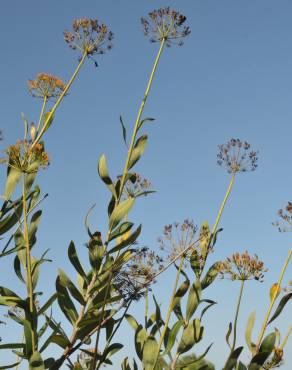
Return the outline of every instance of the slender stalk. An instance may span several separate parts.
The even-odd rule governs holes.
[[[276,300],[278,291],[279,291],[284,275],[290,261],[292,254],[292,249],[290,249],[290,250],[283,266],[278,280],[274,295],[272,298],[266,314],[265,317],[264,322],[261,329],[259,337],[257,342],[256,349],[255,353],[257,353],[261,344],[264,334],[268,325],[268,323],[272,309]]]
[[[236,343],[237,333],[237,324],[240,307],[243,294],[244,285],[245,281],[243,280],[241,280],[241,284],[240,291],[237,304],[235,317],[233,327],[233,343],[231,349],[231,353],[234,351]]]
[[[37,127],[36,132],[40,132],[39,131],[43,117],[45,108],[47,101],[47,96],[44,96],[43,102],[40,115]]]
[[[22,192],[23,212],[23,232],[25,245],[26,259],[26,279],[27,293],[29,300],[29,310],[31,317],[31,321],[33,315],[34,309],[33,294],[32,271],[32,265],[30,249],[29,235],[28,224],[28,215],[26,197],[27,197],[26,190],[26,176],[27,175],[23,174],[23,188]],[[33,352],[35,349],[35,329],[32,325],[31,330],[32,342]]]
[[[87,56],[87,52],[84,52],[84,53],[81,59],[72,76],[61,94],[57,100],[55,104],[49,113],[40,131],[31,146],[32,150],[38,142],[39,142],[45,131],[49,122],[50,121],[59,105],[71,86],[75,79],[77,75]]]
[[[166,333],[170,319],[173,308],[173,304],[178,285],[180,275],[184,260],[184,257],[182,257],[180,263],[176,276],[176,278],[172,294],[168,309],[168,310],[165,323],[162,331],[158,345],[158,349],[156,354],[155,363],[153,369],[154,369],[157,363],[159,357],[160,351],[164,337]]]
[[[283,350],[285,346],[286,345],[290,335],[292,332],[292,326],[291,326],[288,331],[283,341],[280,346],[280,350],[281,349]]]
[[[139,127],[141,118],[150,90],[156,70],[163,50],[165,42],[165,38],[163,38],[160,44],[160,46],[153,66],[144,95],[144,97],[140,105],[140,106],[136,120],[131,141],[128,152],[126,162],[124,168],[122,177],[120,185],[120,192],[118,200],[120,200],[125,183],[126,176],[128,172],[128,168],[130,161],[137,134]]]

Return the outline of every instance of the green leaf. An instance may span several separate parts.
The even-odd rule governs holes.
[[[127,133],[126,128],[123,122],[122,116],[120,116],[120,122],[122,129],[123,139],[126,146],[127,148]]]
[[[82,305],[85,305],[85,303],[84,299],[82,295],[77,288],[63,270],[59,269],[58,271],[61,284],[68,289],[72,296],[73,297]]]
[[[252,352],[256,344],[252,343],[251,335],[252,337],[252,332],[254,325],[256,316],[256,312],[254,310],[250,315],[248,319],[248,320],[245,332],[245,339],[249,349]]]
[[[148,138],[147,135],[142,135],[144,136],[139,137],[136,142],[133,149],[129,163],[128,168],[128,170],[132,168],[140,158],[143,154],[145,150]]]
[[[273,332],[266,336],[262,342],[262,343],[259,349],[259,352],[267,352],[271,353],[273,351],[275,344],[276,338],[276,334]]]
[[[9,162],[7,172],[7,178],[6,182],[4,195],[5,199],[9,200],[14,191],[16,186],[20,180],[21,178],[22,172],[19,170],[15,168],[9,166],[9,165],[11,162],[9,158]]]
[[[134,224],[130,222],[125,222],[123,223],[110,233],[109,240],[109,242],[117,238],[122,236],[129,231],[130,231]]]
[[[124,201],[118,204],[114,209],[109,218],[109,227],[111,230],[115,228],[124,218],[129,212],[134,204],[135,198],[129,198]]]
[[[50,111],[49,111],[45,113],[43,117],[43,124],[47,124],[46,125],[44,132],[46,132],[51,125],[54,119],[54,115],[51,116],[49,120],[48,119],[50,115]]]
[[[0,370],[9,369],[16,367],[20,364],[20,362],[16,362],[16,363],[8,365],[0,366]]]
[[[13,209],[13,213],[7,216],[7,217],[0,221],[0,235],[2,235],[11,229],[20,219],[22,214],[23,209],[23,205],[24,204],[20,203]]]
[[[32,370],[45,370],[44,362],[43,361],[41,356],[39,352],[34,352],[30,359],[29,364],[29,369]]]
[[[142,225],[139,225],[137,229],[131,234],[120,242],[114,247],[108,251],[109,254],[116,253],[114,252],[120,251],[124,248],[129,246],[135,243],[140,234],[142,229]]]
[[[239,347],[233,351],[230,355],[224,368],[224,370],[230,370],[234,369],[237,363],[239,357],[243,349],[243,347]]]
[[[237,369],[235,370],[248,370],[246,366],[240,361],[238,364]]]
[[[71,263],[79,274],[81,275],[88,285],[88,281],[86,273],[85,273],[81,264],[79,260],[75,246],[73,241],[71,241],[68,248],[68,256]]]
[[[176,293],[174,297],[173,304],[173,311],[178,318],[179,319],[183,319],[183,317],[181,307],[181,300],[188,290],[190,285],[190,281],[187,279],[181,284]]]
[[[46,311],[54,302],[57,298],[57,293],[54,293],[47,301],[38,311],[38,315],[41,315],[46,312]]]
[[[40,220],[42,213],[42,211],[40,210],[36,211],[31,218],[29,229],[29,235],[30,247],[31,247],[35,244],[36,240],[36,234],[37,230]]]
[[[144,123],[148,122],[152,122],[156,120],[155,119],[150,117],[145,117],[147,118],[142,119],[139,124],[138,129],[138,130],[142,127]]]
[[[180,343],[179,343],[177,351],[181,354],[185,353],[193,347],[196,341],[195,334],[195,329],[194,322],[192,321],[184,328]]]
[[[143,361],[142,359],[143,365],[143,369],[146,370],[153,370],[156,360],[156,355],[159,349],[158,344],[156,340],[153,336],[149,336],[146,340],[143,349]]]
[[[29,358],[30,358],[33,352],[32,335],[32,328],[31,324],[28,320],[24,319],[23,322],[24,331],[25,343],[25,355]]]
[[[25,280],[22,275],[21,269],[21,265],[19,257],[16,255],[14,259],[14,270],[17,276],[20,280],[22,282],[25,284]]]
[[[59,275],[56,280],[56,288],[58,296],[57,298],[58,300],[59,305],[62,311],[66,317],[71,323],[73,326],[77,320],[78,316],[77,311],[70,297],[66,288],[61,281]]]
[[[196,281],[196,282],[191,285],[189,292],[186,309],[186,322],[188,323],[190,319],[196,310],[200,302],[201,294],[201,285],[199,280]]]
[[[25,346],[25,344],[23,343],[7,343],[5,344],[0,344],[0,349],[19,349],[19,348],[23,349]]]
[[[109,175],[107,167],[105,155],[103,154],[100,158],[98,164],[98,171],[99,175],[102,180],[107,186],[115,198],[116,199],[117,199],[117,195],[114,184],[113,183]]]
[[[209,299],[204,299],[199,301],[201,302],[199,303],[203,303],[204,302],[209,304],[202,310],[200,317],[200,319],[201,321],[204,315],[207,311],[210,308],[214,305],[218,303],[214,301]]]
[[[169,354],[172,349],[176,340],[177,335],[180,329],[184,323],[183,320],[178,320],[173,326],[169,332],[168,335],[166,343],[165,350],[163,354],[164,355]]]
[[[135,331],[137,330],[139,325],[136,320],[132,315],[128,314],[125,315],[126,319],[130,325]]]
[[[230,349],[231,349],[231,346],[229,342],[229,339],[232,332],[232,323],[230,322],[228,327],[228,331],[227,331],[225,339],[226,339],[226,342]]]
[[[207,288],[207,287],[213,283],[216,278],[218,274],[218,262],[216,262],[210,267],[205,276],[201,282],[202,291],[203,290]]]
[[[277,318],[281,313],[287,303],[292,297],[292,293],[289,293],[282,297],[282,298],[275,312],[271,318],[268,323],[269,324]]]
[[[148,337],[147,331],[141,326],[143,325],[139,325],[135,333],[135,347],[137,355],[140,359],[141,361],[143,358],[143,347],[145,342]]]

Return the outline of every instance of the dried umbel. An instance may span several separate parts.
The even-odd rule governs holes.
[[[273,222],[273,225],[277,227],[280,232],[285,232],[292,231],[292,202],[288,202],[288,203],[284,209],[280,209],[278,212],[278,217],[279,215],[281,219],[282,220]]]
[[[149,194],[153,192],[153,190],[151,190],[151,185],[150,181],[145,178],[143,178],[137,173],[133,173],[125,184],[124,189],[123,187],[122,199],[135,198],[141,196],[146,196]],[[119,176],[118,179],[121,179],[121,176]]]
[[[217,163],[221,166],[226,168],[229,173],[235,174],[239,172],[244,172],[253,171],[257,168],[258,156],[258,152],[250,149],[250,144],[245,141],[242,141],[238,139],[232,139],[226,144],[219,145],[219,152],[217,155]]]
[[[194,244],[194,240],[195,234],[197,230],[197,226],[195,225],[193,220],[187,219],[181,224],[176,222],[172,224],[164,226],[163,236],[158,238],[159,247],[163,251],[167,253],[167,260],[170,262],[176,259],[176,257],[182,254],[182,252],[192,245]],[[189,257],[191,250],[189,248],[184,257]]]
[[[163,259],[153,251],[146,247],[138,248],[129,262],[126,266],[115,278],[115,284],[117,288],[120,293],[124,297],[125,301],[132,300],[138,300],[145,294],[145,289],[149,289],[150,285],[155,282],[154,280],[157,273],[163,269]]]
[[[66,85],[65,85],[61,79],[52,75],[44,73],[39,73],[34,80],[29,80],[28,82],[28,86],[29,90],[33,97],[39,97],[49,99],[53,97],[57,97],[61,95],[64,90]]]
[[[254,257],[250,256],[247,251],[241,254],[236,253],[229,257],[224,261],[218,264],[218,271],[221,275],[222,278],[226,278],[232,280],[239,280],[243,281],[250,280],[256,280],[262,282],[263,280],[264,274],[262,274],[268,270],[264,266],[263,262],[259,260],[258,256],[255,253]]]
[[[170,7],[166,7],[150,12],[148,18],[140,18],[144,29],[144,34],[149,37],[151,42],[161,42],[163,39],[168,47],[169,47],[173,44],[183,45],[183,39],[191,33],[189,26],[185,26],[186,17],[178,12],[169,8]]]
[[[113,33],[109,30],[105,24],[100,24],[97,19],[80,18],[82,19],[74,19],[72,26],[72,31],[64,31],[64,39],[67,44],[74,50],[79,50],[82,54],[86,54],[90,56],[97,54],[104,54],[106,50],[110,50],[112,47]]]
[[[49,164],[49,158],[46,152],[42,143],[37,143],[32,149],[30,146],[30,142],[23,140],[25,141],[19,141],[14,145],[9,146],[6,150],[8,157],[7,161],[8,166],[16,169],[24,173],[32,173],[37,171],[39,167],[46,168]]]

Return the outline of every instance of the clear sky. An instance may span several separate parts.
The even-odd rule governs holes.
[[[16,141],[22,134],[23,126],[19,114],[23,111],[32,122],[36,120],[40,110],[40,101],[32,98],[27,91],[26,82],[40,72],[48,72],[68,80],[77,62],[77,55],[63,43],[63,30],[70,27],[72,19],[85,16],[99,19],[107,24],[115,35],[113,50],[98,58],[98,69],[91,63],[86,64],[57,114],[53,126],[46,136],[46,145],[51,161],[50,167],[39,175],[39,183],[44,193],[48,192],[49,196],[42,206],[44,211],[39,231],[38,255],[48,247],[54,263],[44,266],[39,286],[48,294],[53,292],[57,267],[61,266],[73,276],[73,271],[66,258],[68,242],[73,239],[85,261],[85,240],[84,217],[89,207],[97,203],[90,221],[93,228],[104,230],[106,223],[106,209],[108,194],[98,177],[96,167],[99,156],[106,152],[111,173],[120,175],[125,158],[118,115],[122,115],[127,126],[132,127],[135,117],[157,49],[144,38],[139,19],[154,8],[169,5],[187,16],[192,33],[181,48],[175,47],[164,51],[145,112],[145,116],[156,117],[155,123],[148,126],[149,144],[145,155],[137,168],[141,174],[149,179],[157,191],[154,196],[138,201],[132,217],[137,223],[143,221],[143,231],[140,242],[157,249],[156,240],[165,224],[191,217],[198,224],[207,219],[212,224],[228,183],[227,173],[216,165],[217,146],[235,136],[248,141],[259,151],[259,169],[254,173],[239,175],[221,223],[224,229],[210,262],[224,258],[233,252],[247,250],[258,253],[269,269],[263,284],[251,283],[245,295],[240,326],[240,343],[244,344],[244,329],[249,313],[257,309],[256,336],[269,302],[268,288],[276,281],[291,244],[291,234],[279,234],[271,224],[276,218],[276,212],[292,199],[291,189],[292,87],[292,2],[288,0],[248,0],[244,1],[222,0],[170,0],[166,3],[152,0],[40,1],[3,0],[1,4],[0,25],[2,49],[0,61],[0,106],[1,126],[4,136],[3,147]],[[217,363],[218,370],[226,357],[227,349],[224,339],[229,321],[232,317],[239,285],[220,280],[207,293],[207,298],[214,298],[219,304],[206,315],[206,335],[203,348],[214,342],[209,358]],[[156,287],[159,301],[166,307],[174,274],[173,269],[160,279]],[[2,283],[16,290],[20,288],[10,263],[12,259],[0,259]],[[131,344],[133,340],[131,329],[126,325],[121,332],[121,338],[129,343],[127,350],[116,356],[118,360],[132,353]],[[282,318],[275,323],[284,335],[291,320],[291,304],[286,309]],[[4,340],[19,340],[17,332],[9,330],[9,326],[0,326],[1,336]],[[291,339],[287,349],[287,361],[282,370],[292,369],[292,344]],[[139,315],[141,305],[132,309],[133,315]],[[292,277],[290,266],[284,283]],[[2,364],[6,356],[0,354]]]

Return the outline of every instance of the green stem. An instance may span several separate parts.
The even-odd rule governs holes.
[[[34,141],[31,146],[32,150],[38,142],[39,142],[45,131],[49,122],[53,116],[56,110],[64,97],[68,91],[70,87],[74,81],[77,75],[87,56],[87,52],[85,52],[82,57],[70,80],[69,81],[59,97],[56,102],[52,109],[49,113],[41,129],[40,133],[39,133]]]
[[[288,331],[282,343],[281,342],[280,349],[282,349],[282,351],[287,343],[289,337],[292,332],[292,326],[291,326]]]
[[[47,96],[44,96],[43,102],[40,115],[36,131],[38,133],[40,128],[44,112],[47,101]]]
[[[241,284],[240,291],[237,304],[235,317],[233,327],[233,343],[231,349],[231,354],[235,348],[236,343],[237,331],[237,324],[240,307],[243,293],[244,285],[245,281],[243,280],[242,279]]]
[[[269,307],[264,320],[257,343],[255,353],[257,353],[261,344],[264,334],[268,325],[268,323],[272,309],[276,300],[278,291],[279,291],[284,275],[290,261],[292,254],[292,249],[290,249],[290,250],[283,266],[278,280],[274,295],[271,300],[270,303]]]
[[[120,200],[125,183],[125,180],[128,172],[128,168],[130,161],[137,134],[139,127],[142,114],[148,97],[149,93],[153,80],[165,43],[165,39],[163,38],[160,44],[159,50],[156,57],[150,76],[144,95],[144,97],[140,105],[140,106],[136,120],[132,137],[127,156],[126,162],[124,168],[122,177],[120,185],[120,193],[118,199],[119,200]]]
[[[172,294],[170,302],[168,309],[166,320],[162,331],[158,345],[158,349],[156,354],[155,363],[153,368],[154,370],[157,363],[159,357],[160,351],[164,337],[166,333],[170,319],[173,308],[173,304],[178,285],[180,275],[184,260],[184,257],[182,257],[180,263],[176,276],[176,278]]]
[[[29,305],[30,317],[32,321],[34,310],[33,294],[32,271],[32,265],[30,249],[29,234],[28,225],[28,221],[27,214],[28,216],[26,197],[27,197],[26,192],[26,176],[27,175],[23,174],[23,192],[22,196],[23,208],[23,232],[25,245],[26,259],[26,279],[27,293],[29,300]],[[31,330],[32,342],[33,352],[35,349],[35,332],[32,324]]]

